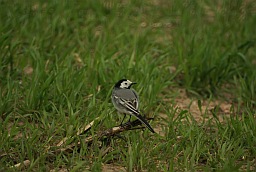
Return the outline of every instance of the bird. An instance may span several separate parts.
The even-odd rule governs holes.
[[[131,86],[137,83],[135,82],[131,82],[130,80],[126,79],[121,79],[115,84],[113,88],[111,97],[113,105],[117,110],[120,113],[125,115],[121,123],[121,126],[127,114],[130,115],[129,122],[132,116],[136,117],[139,121],[145,125],[152,133],[155,133],[154,129],[150,126],[150,124],[145,120],[141,114],[138,109],[139,107],[139,98],[137,93],[133,88],[132,90]]]

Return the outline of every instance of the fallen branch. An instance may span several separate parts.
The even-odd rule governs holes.
[[[91,144],[95,139],[100,140],[104,137],[111,137],[125,131],[131,130],[142,129],[146,127],[136,128],[132,128],[141,124],[141,123],[138,119],[131,122],[128,122],[124,124],[121,126],[114,127],[106,130],[105,131],[101,131],[96,134],[93,136],[89,136],[82,140],[83,143]],[[50,151],[50,149],[54,147],[50,146],[45,149],[45,151],[47,154],[51,154],[58,153],[66,151],[71,150],[76,146],[78,146],[78,149],[81,145],[81,142],[77,142],[79,143],[73,143],[63,148],[60,148],[56,150]],[[96,120],[100,119],[98,118],[97,118],[84,127],[77,132],[76,135],[81,135],[81,134],[89,131],[94,124]],[[10,167],[12,168],[25,167],[29,166],[30,162],[30,160],[26,160],[21,163],[16,164],[13,166]],[[69,138],[74,138],[72,137],[64,137],[54,148],[62,146]],[[154,118],[149,118],[146,120],[151,120]]]
[[[97,117],[97,118],[84,127],[78,130],[76,135],[79,135],[86,132],[90,130],[93,125],[95,121],[99,119],[99,117]],[[68,139],[73,138],[71,137],[66,137],[62,139],[57,145],[57,147],[59,147],[65,143]]]
[[[130,130],[141,129],[145,128],[146,127],[136,128],[132,128],[141,124],[141,123],[138,119],[131,122],[128,122],[126,123],[121,126],[114,127],[106,130],[105,131],[101,131],[93,136],[89,136],[82,140],[83,143],[91,144],[93,140],[98,139],[96,140],[100,140],[104,137],[110,137],[118,134],[122,132]],[[58,149],[55,151],[53,152],[61,152],[74,149],[72,147],[79,146],[80,148],[81,142],[77,142],[79,143],[73,143],[64,148]],[[151,120],[154,118],[150,118],[147,120]]]

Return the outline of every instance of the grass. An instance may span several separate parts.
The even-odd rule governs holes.
[[[0,171],[48,171],[52,170],[87,171],[101,171],[108,163],[118,170],[137,171],[255,171],[255,147],[256,137],[255,106],[256,102],[255,89],[256,85],[255,76],[255,11],[256,7],[254,1],[245,1],[239,0],[235,2],[228,0],[212,2],[172,1],[163,0],[153,1],[98,1],[90,0],[85,2],[59,1],[14,1],[1,0],[0,5],[0,111]],[[85,137],[119,124],[121,120],[109,100],[113,84],[121,78],[127,78],[138,83],[135,88],[140,95],[141,111],[156,118],[151,125],[163,134],[152,134],[147,130],[129,131],[121,134],[127,141],[115,137],[106,142],[95,141],[90,145],[82,143],[80,149],[76,146],[69,152],[56,153],[45,151],[47,147],[53,147],[65,137],[72,137],[67,143],[77,143]],[[223,121],[219,120],[220,111],[202,112],[207,119],[200,123],[188,110],[176,108],[173,103],[177,87],[186,89],[192,99],[223,99],[224,95],[231,95],[224,98],[232,102],[234,110],[230,110],[230,116],[225,117]],[[96,118],[100,117],[88,133],[77,137],[76,132]],[[25,167],[11,168],[13,166],[28,159],[31,163]],[[198,103],[200,109],[202,103]]]

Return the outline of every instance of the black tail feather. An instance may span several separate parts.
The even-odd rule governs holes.
[[[144,124],[145,124],[148,129],[153,133],[155,133],[155,132],[148,122],[145,120],[147,119],[145,119],[139,114],[131,114],[133,115],[137,118]]]

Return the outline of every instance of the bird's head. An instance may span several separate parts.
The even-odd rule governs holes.
[[[126,79],[122,79],[120,80],[115,84],[115,88],[130,89],[130,88],[133,84],[137,84],[135,82],[131,82],[131,81]]]

